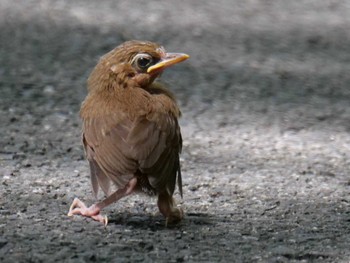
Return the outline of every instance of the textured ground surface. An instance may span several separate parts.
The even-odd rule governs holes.
[[[233,262],[350,262],[350,6],[348,1],[288,1],[238,1],[227,0],[211,1],[60,1],[36,0],[19,2],[0,0],[0,262],[120,262]],[[123,41],[131,39],[145,39],[160,42],[170,51],[185,52],[191,55],[190,60],[169,70],[162,76],[177,94],[184,115],[181,121],[184,140],[182,159],[184,183],[184,198],[181,202],[187,216],[179,226],[167,229],[156,208],[155,200],[137,196],[126,199],[105,209],[111,221],[106,229],[96,222],[79,217],[69,218],[65,215],[74,197],[78,196],[89,203],[94,202],[91,192],[87,165],[80,142],[80,123],[77,112],[86,93],[85,86],[86,78],[99,57]]]

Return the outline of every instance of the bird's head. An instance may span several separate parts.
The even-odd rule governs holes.
[[[120,45],[102,57],[99,63],[96,67],[90,78],[102,72],[106,73],[107,71],[109,77],[117,81],[118,85],[125,86],[133,82],[142,87],[148,87],[163,71],[163,70],[173,65],[186,60],[189,56],[183,53],[167,53],[163,47],[155,43],[146,41],[128,41]]]

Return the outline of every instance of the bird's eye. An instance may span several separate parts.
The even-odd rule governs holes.
[[[153,58],[148,54],[139,54],[135,56],[133,60],[133,64],[139,69],[142,71],[144,71],[150,66],[151,66],[153,62]]]
[[[146,68],[151,65],[152,59],[148,57],[140,57],[137,61],[138,66],[141,68]]]

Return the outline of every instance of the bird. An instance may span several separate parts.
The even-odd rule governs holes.
[[[182,147],[182,138],[179,123],[181,112],[173,93],[162,84],[156,80],[165,69],[189,58],[186,53],[169,53],[159,44],[148,41],[130,40],[121,44],[103,56],[92,71],[87,81],[87,95],[81,106],[80,115],[82,122],[82,140],[85,152],[90,168],[90,174],[93,193],[97,197],[100,188],[106,196],[103,200],[89,206],[76,197],[69,208],[68,216],[79,215],[91,218],[107,226],[109,218],[101,212],[103,208],[133,193],[144,193],[148,195],[157,197],[157,204],[160,212],[165,218],[165,224],[175,224],[181,221],[184,215],[183,209],[177,205],[173,195],[177,186],[181,198],[183,197],[180,161],[180,155]],[[111,193],[111,185],[116,185],[116,190]]]

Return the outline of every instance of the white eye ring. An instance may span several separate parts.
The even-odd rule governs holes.
[[[142,70],[146,70],[148,67],[152,65],[153,59],[149,54],[145,53],[139,53],[132,59],[131,64],[135,65],[136,66],[140,69]]]

